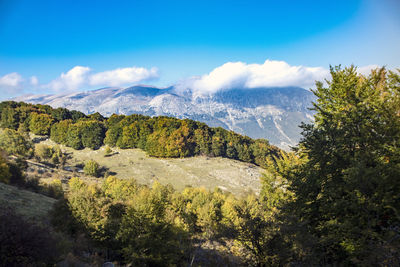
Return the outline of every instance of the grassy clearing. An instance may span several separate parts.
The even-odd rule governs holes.
[[[7,206],[15,208],[16,212],[28,218],[32,219],[32,221],[46,221],[48,218],[48,213],[51,208],[56,201],[55,199],[47,197],[43,195],[35,193],[12,186],[0,183],[0,207],[7,207]]]
[[[163,184],[171,184],[178,190],[182,190],[185,186],[204,187],[208,189],[213,189],[217,187],[230,192],[241,195],[247,192],[259,192],[260,186],[260,177],[263,169],[255,165],[225,158],[212,158],[201,156],[178,159],[168,159],[154,158],[147,156],[145,152],[139,149],[123,149],[113,148],[114,153],[110,157],[105,157],[105,146],[97,150],[91,150],[87,148],[82,150],[76,150],[63,146],[61,146],[64,151],[71,154],[72,158],[68,160],[67,165],[75,166],[90,159],[94,160],[106,168],[117,177],[125,179],[134,178],[140,183],[145,184],[150,184],[156,180]],[[52,145],[56,145],[50,139],[42,142]]]

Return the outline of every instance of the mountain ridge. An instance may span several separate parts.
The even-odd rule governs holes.
[[[300,138],[300,130],[298,126],[302,122],[311,122],[314,114],[309,109],[315,97],[310,91],[297,87],[256,88],[252,89],[237,88],[228,90],[223,90],[210,94],[202,94],[192,90],[180,90],[173,86],[164,88],[144,85],[137,85],[125,88],[108,87],[89,91],[47,95],[27,95],[15,98],[14,100],[38,104],[47,104],[55,108],[60,107],[78,110],[88,114],[98,112],[105,116],[109,116],[114,113],[128,115],[135,113],[152,116],[168,116],[180,118],[187,118],[203,122],[212,127],[221,127],[254,138],[266,138],[273,144],[287,150],[292,146],[296,145]]]

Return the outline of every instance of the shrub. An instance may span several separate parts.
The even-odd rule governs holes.
[[[85,174],[88,175],[96,177],[99,176],[100,172],[99,164],[96,161],[90,160],[85,163],[84,169],[83,169]]]
[[[37,144],[35,147],[35,155],[41,159],[41,160],[45,160],[50,159],[53,155],[53,149],[51,146],[43,144]]]
[[[57,179],[54,179],[53,181],[49,183],[44,185],[43,189],[43,193],[48,196],[54,198],[59,199],[63,197],[64,195],[63,189],[62,186],[61,181]]]
[[[113,151],[108,145],[105,147],[105,155],[103,156],[107,157],[112,156],[110,155],[114,152]]]

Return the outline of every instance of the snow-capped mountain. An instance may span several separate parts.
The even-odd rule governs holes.
[[[56,107],[63,107],[78,110],[88,114],[99,112],[105,116],[109,116],[114,113],[127,115],[135,113],[153,116],[163,115],[181,118],[188,118],[204,122],[213,127],[222,127],[255,138],[266,138],[273,144],[285,149],[297,144],[300,138],[300,129],[298,125],[302,122],[310,122],[313,118],[312,112],[308,109],[314,99],[313,93],[298,87],[272,88],[238,89],[223,90],[212,94],[199,94],[190,90],[179,90],[173,87],[163,89],[147,86],[134,86],[127,88],[105,88],[86,92],[52,95],[27,95],[14,99],[18,101],[46,104]]]

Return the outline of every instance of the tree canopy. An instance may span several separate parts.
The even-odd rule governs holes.
[[[314,104],[315,120],[314,125],[303,125],[303,137],[297,150],[298,159],[282,165],[280,176],[290,182],[289,188],[295,195],[290,212],[298,216],[299,224],[306,225],[304,230],[309,236],[309,240],[315,240],[313,245],[308,244],[308,249],[313,252],[314,264],[323,265],[399,265],[400,238],[399,240],[400,218],[400,78],[398,72],[389,72],[384,68],[375,70],[368,76],[359,75],[355,67],[344,68],[336,67],[331,69],[331,79],[327,81],[325,86],[322,82],[318,82],[314,93],[318,98]]]
[[[187,119],[183,120],[164,116],[152,117],[135,114],[127,116],[123,115],[112,115],[108,119],[97,113],[87,116],[83,113],[62,108],[54,109],[46,105],[34,105],[21,102],[5,101],[0,104],[0,127],[16,130],[20,129],[22,133],[28,130],[37,135],[50,135],[51,139],[57,143],[66,145],[75,149],[81,149],[85,148],[98,149],[104,144],[125,149],[130,148],[139,148],[144,150],[150,155],[156,157],[188,157],[198,155],[219,156],[257,164],[265,168],[267,160],[276,157],[280,157],[283,151],[269,144],[267,140],[261,139],[256,140],[221,128],[212,128],[203,123]]]

